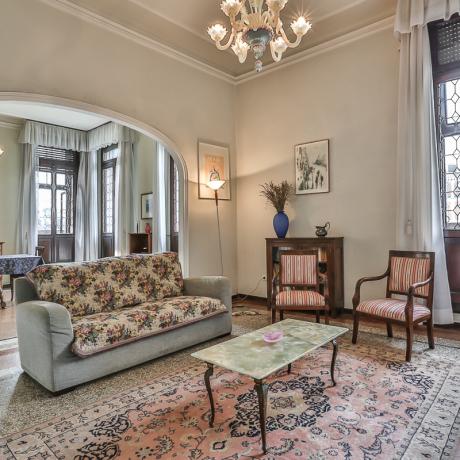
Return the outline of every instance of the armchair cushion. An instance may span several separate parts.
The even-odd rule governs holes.
[[[227,312],[227,308],[220,300],[208,297],[180,296],[145,303],[104,313],[95,314],[73,319],[74,341],[71,350],[80,357],[84,357],[137,340],[185,325],[220,313]]]
[[[396,299],[387,298],[383,299],[377,299],[364,301],[360,303],[356,309],[356,311],[384,318],[401,321],[405,321],[405,311],[406,301]],[[432,315],[430,309],[423,305],[415,304],[413,307],[413,320],[415,321],[423,317]]]
[[[276,297],[276,306],[303,306],[307,307],[316,306],[325,306],[325,298],[319,293],[315,291],[307,290],[286,290],[278,293]]]
[[[430,258],[398,257],[392,256],[390,266],[389,291],[396,292],[407,293],[412,284],[426,281],[430,275]],[[430,285],[426,284],[416,290],[416,294],[424,296],[428,296]]]

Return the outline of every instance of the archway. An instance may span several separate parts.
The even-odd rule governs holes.
[[[46,106],[55,106],[62,107],[82,112],[91,113],[105,117],[113,121],[133,129],[165,145],[176,163],[178,170],[180,182],[179,197],[180,222],[179,243],[179,256],[183,268],[184,276],[187,276],[189,272],[189,249],[188,244],[189,240],[188,221],[188,174],[186,164],[175,143],[170,138],[154,127],[141,121],[115,111],[99,106],[70,99],[53,96],[32,93],[14,92],[0,92],[0,101],[23,102]]]

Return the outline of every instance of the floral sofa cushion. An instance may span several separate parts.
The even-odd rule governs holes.
[[[73,318],[74,340],[71,350],[80,357],[84,357],[137,340],[188,324],[227,311],[226,307],[217,299],[207,297],[185,296],[178,296],[157,301],[145,302],[136,306],[111,311],[104,313],[99,313],[79,318]]]
[[[151,255],[136,255],[121,257],[107,258],[92,262],[42,265],[29,272],[26,276],[34,283],[39,299],[60,304],[67,308],[72,317],[112,311],[124,307],[173,296],[177,296],[183,294],[183,282],[181,268],[176,253],[163,253]]]

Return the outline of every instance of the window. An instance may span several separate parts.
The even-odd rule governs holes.
[[[171,156],[170,161],[170,250],[174,252],[178,252],[178,246],[179,240],[178,240],[180,224],[180,219],[179,198],[180,194],[179,181],[179,176],[177,167],[174,161]]]
[[[79,158],[78,153],[62,149],[38,146],[36,152],[38,160],[37,183],[38,188],[37,205],[37,224],[39,245],[45,247],[45,259],[50,262],[63,262],[74,261],[74,227],[75,215],[76,181],[78,172]]]
[[[435,88],[438,128],[438,143],[442,210],[445,230],[460,230],[460,18],[457,16],[448,21],[438,21],[430,25],[430,38],[432,50],[433,73]]]
[[[115,144],[102,150],[101,185],[102,200],[101,213],[101,238],[102,242],[101,249],[101,257],[109,257],[114,255],[114,240],[115,196],[115,175],[117,158],[119,153],[118,145]]]

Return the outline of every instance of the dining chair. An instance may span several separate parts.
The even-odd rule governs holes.
[[[279,291],[275,298],[274,310],[272,316],[272,322],[276,322],[276,312],[279,310],[280,320],[283,320],[285,311],[316,311],[316,322],[320,323],[320,311],[324,311],[325,317],[325,323],[329,325],[329,319],[330,309],[327,295],[321,295],[319,288],[319,271],[318,252],[313,250],[291,250],[287,251],[280,251]]]
[[[432,305],[433,299],[435,254],[431,252],[409,251],[399,251],[391,250],[389,254],[388,267],[384,274],[379,276],[362,278],[357,282],[353,302],[353,332],[352,343],[357,344],[360,317],[365,316],[379,319],[386,322],[387,332],[388,337],[393,337],[392,323],[398,323],[404,325],[406,330],[406,361],[411,361],[414,325],[426,322],[429,348],[434,349]],[[360,290],[363,283],[385,279],[387,277],[386,294],[385,298],[360,301]],[[404,296],[404,299],[393,297],[396,295],[400,297]]]

